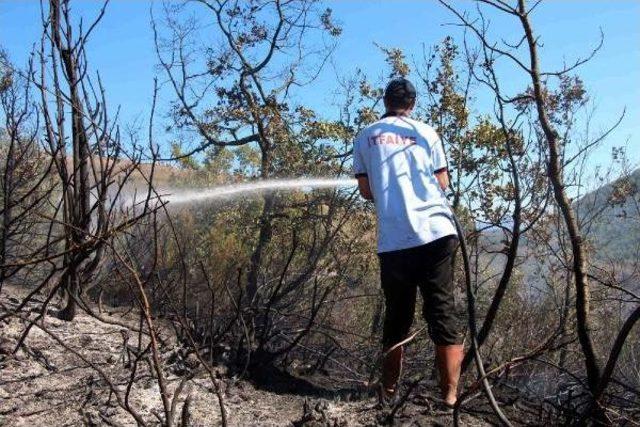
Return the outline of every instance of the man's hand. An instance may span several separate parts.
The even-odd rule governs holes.
[[[436,178],[442,190],[445,191],[449,186],[449,178],[448,171],[444,169],[435,173]]]
[[[360,194],[364,199],[368,200],[373,201],[373,196],[370,187],[368,177],[364,176],[360,176],[357,178],[358,182],[358,186]]]

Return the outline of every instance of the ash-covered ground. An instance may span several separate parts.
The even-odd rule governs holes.
[[[140,343],[136,330],[140,317],[135,313],[102,313],[102,321],[81,311],[73,322],[61,321],[51,314],[58,308],[54,301],[48,309],[53,310],[33,325],[22,346],[14,353],[18,341],[28,325],[40,312],[42,297],[37,297],[18,314],[0,321],[0,426],[50,426],[103,425],[122,426],[137,425],[135,418],[122,407],[130,407],[146,425],[163,425],[164,414],[159,385],[152,368],[150,351],[141,356],[138,364],[131,363],[137,357],[131,349],[146,346],[148,338],[144,335]],[[216,394],[211,377],[194,356],[181,359],[168,339],[171,333],[160,334],[160,357],[170,402],[174,405],[174,425],[211,426],[221,425],[220,396],[226,411],[229,426],[370,426],[388,423],[390,410],[378,410],[373,392],[350,396],[327,389],[324,396],[289,387],[287,392],[268,391],[250,381],[230,378],[223,366],[213,367],[213,373],[221,393]],[[454,418],[434,404],[429,386],[415,390],[394,417],[394,424],[418,426],[451,425]],[[27,290],[5,285],[0,296],[0,317],[12,312],[27,294]],[[460,418],[464,426],[490,425],[482,409],[473,414],[463,413]]]

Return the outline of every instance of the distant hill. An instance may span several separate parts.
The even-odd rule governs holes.
[[[640,168],[628,176],[620,178],[589,193],[576,202],[578,216],[583,224],[583,233],[593,243],[595,256],[602,259],[615,259],[620,261],[637,259],[640,255],[640,193]],[[594,213],[599,213],[596,220],[592,220]]]
[[[582,232],[593,249],[588,256],[602,266],[606,266],[608,261],[612,260],[630,268],[640,259],[640,212],[637,207],[640,203],[640,168],[628,176],[602,186],[574,202],[578,216],[584,224]],[[519,247],[518,258],[518,268],[524,276],[523,281],[535,296],[538,292],[537,287],[544,287],[540,271],[546,271],[547,266],[542,266],[528,256],[534,243],[524,234]],[[503,233],[496,229],[485,230],[481,238],[482,246],[495,252],[503,249]],[[501,271],[504,266],[505,258],[501,256],[496,257],[492,252],[481,255],[481,260],[494,272]],[[557,240],[553,236],[552,246],[557,248]],[[625,192],[621,190],[627,190],[627,198],[621,197]],[[595,220],[593,214],[598,213]]]

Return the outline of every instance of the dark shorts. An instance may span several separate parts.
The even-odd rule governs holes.
[[[441,238],[422,246],[379,254],[382,286],[384,293],[386,306],[383,336],[383,345],[388,348],[406,338],[414,319],[417,289],[420,290],[423,300],[423,315],[428,325],[429,335],[436,345],[462,344],[464,338],[464,334],[454,301],[453,286],[453,263],[454,253],[458,245],[458,237],[452,235]]]

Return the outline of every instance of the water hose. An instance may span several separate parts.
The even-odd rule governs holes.
[[[482,379],[482,387],[493,410],[502,423],[502,424],[510,427],[512,425],[500,408],[494,396],[485,371],[477,343],[477,328],[475,314],[475,294],[471,282],[471,272],[469,254],[466,240],[464,230],[453,210],[450,205],[451,215],[459,237],[459,244],[463,260],[467,298],[468,324],[471,337],[471,345],[478,373]],[[454,425],[459,426],[459,411],[461,404],[461,400],[458,400],[454,407]]]

